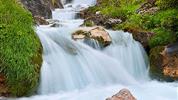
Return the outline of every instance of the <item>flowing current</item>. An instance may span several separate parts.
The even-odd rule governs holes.
[[[71,39],[71,34],[76,31],[83,22],[78,16],[79,11],[93,5],[97,2],[94,0],[75,0],[68,2],[63,0],[64,9],[56,9],[53,13],[53,19],[58,21],[59,27],[41,26],[37,27],[37,32],[39,36],[43,46],[44,51],[43,58],[43,65],[41,69],[41,73],[40,84],[38,91],[38,95],[36,96],[24,98],[20,98],[20,100],[104,100],[108,97],[110,97],[116,93],[121,89],[125,88],[129,89],[138,100],[178,100],[177,96],[176,85],[175,83],[160,83],[156,81],[150,81],[148,73],[148,60],[144,50],[140,44],[133,39],[131,34],[120,31],[115,31],[107,30],[110,35],[112,39],[112,44],[109,46],[101,50],[97,42],[95,41],[91,41],[92,45],[97,49],[95,49],[85,43],[81,41],[75,41]]]

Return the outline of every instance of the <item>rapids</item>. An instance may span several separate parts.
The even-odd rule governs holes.
[[[39,26],[36,30],[43,46],[44,51],[43,56],[43,65],[41,69],[41,73],[40,84],[37,95],[31,97],[21,98],[18,100],[104,100],[108,97],[113,95],[123,88],[128,88],[138,100],[178,100],[178,88],[176,92],[177,83],[163,83],[152,80],[149,77],[148,71],[149,69],[149,65],[147,56],[142,46],[136,41],[135,41],[130,33],[126,33],[122,31],[117,31],[107,30],[112,38],[112,44],[104,49],[100,50],[97,42],[91,41],[92,45],[94,45],[95,49],[91,47],[85,43],[81,41],[72,41],[71,36],[72,32],[76,31],[83,22],[78,16],[79,11],[90,6],[95,5],[96,1],[94,0],[73,0],[70,4],[65,0],[63,0],[64,9],[56,9],[53,13],[53,19],[59,20],[60,27]]]

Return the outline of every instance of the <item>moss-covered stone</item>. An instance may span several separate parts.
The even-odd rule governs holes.
[[[34,27],[33,29],[34,24],[33,19],[31,13],[27,11],[20,5],[18,1],[14,0],[0,0],[0,73],[4,78],[0,85],[0,89],[5,89],[0,91],[0,96],[26,96],[32,94],[36,89],[38,85],[39,75],[39,71],[41,66],[42,60],[42,47],[38,38],[34,31]]]

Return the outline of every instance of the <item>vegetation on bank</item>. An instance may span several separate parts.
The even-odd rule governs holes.
[[[5,77],[5,85],[9,89],[7,89],[6,93],[0,93],[0,95],[4,95],[2,94],[13,96],[23,96],[28,95],[35,91],[36,88],[38,84],[39,72],[42,60],[41,55],[42,48],[38,38],[37,37],[34,31],[33,25],[33,21],[31,13],[27,11],[19,4],[18,0],[0,0],[0,75],[4,75]]]
[[[87,11],[88,13],[92,13],[94,14],[99,11],[101,15],[107,18],[120,19],[122,20],[122,22],[112,26],[112,29],[130,31],[134,33],[133,35],[134,37],[135,32],[140,33],[138,34],[141,38],[141,36],[146,36],[142,33],[147,33],[150,35],[148,41],[148,48],[147,47],[144,49],[148,49],[148,50],[150,58],[150,65],[151,63],[150,70],[150,75],[154,78],[161,80],[168,80],[168,82],[171,78],[163,75],[163,68],[161,68],[162,64],[161,60],[160,60],[162,56],[160,53],[163,49],[164,51],[164,46],[166,46],[177,41],[178,41],[178,0],[98,0],[98,4],[94,7],[90,7]],[[86,25],[92,25],[92,23],[86,20],[87,24],[83,24]],[[140,41],[144,41],[145,37]],[[150,3],[153,1],[155,3]]]
[[[140,14],[137,12],[139,9],[147,0],[98,0],[99,2],[99,6],[95,6],[90,8],[89,9],[90,12],[94,12],[101,11],[101,15],[102,14],[111,18],[118,18],[122,19],[123,23],[119,24],[114,26],[113,29],[123,29],[121,30],[130,29],[136,29],[140,31],[146,31],[155,33],[155,35],[151,38],[149,42],[149,46],[152,48],[158,46],[163,46],[173,42],[177,40],[178,38],[178,1],[176,0],[156,0],[156,3],[151,5],[151,6],[160,8],[159,9],[158,11],[150,14],[151,13],[146,13]]]

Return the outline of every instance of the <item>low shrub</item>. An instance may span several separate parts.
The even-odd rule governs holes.
[[[159,29],[154,29],[153,32],[156,33],[150,40],[149,42],[149,46],[152,48],[158,46],[163,46],[173,42],[175,42],[176,38],[174,34],[173,35],[172,31],[164,29],[165,28],[157,28]]]

